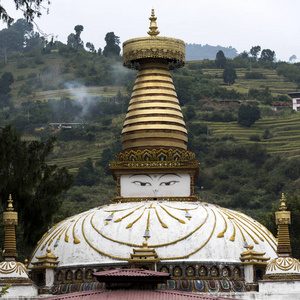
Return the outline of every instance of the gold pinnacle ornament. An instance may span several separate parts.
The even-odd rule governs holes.
[[[158,29],[156,22],[157,18],[155,16],[154,9],[152,9],[151,17],[148,19],[151,21],[149,29],[151,30],[147,33],[151,36],[157,36],[160,32],[156,29]]]

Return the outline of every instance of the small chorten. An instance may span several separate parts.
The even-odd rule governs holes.
[[[270,281],[270,282],[279,280],[284,281],[288,280],[293,286],[294,284],[290,279],[300,279],[300,261],[291,257],[291,249],[288,224],[291,224],[291,218],[290,211],[287,211],[285,195],[283,193],[281,199],[280,211],[275,212],[276,219],[276,223],[278,226],[278,242],[277,251],[278,257],[269,261],[266,270],[266,274],[263,278],[263,282],[266,280]],[[300,285],[298,280],[296,289],[300,292]]]
[[[37,289],[32,280],[29,278],[27,269],[23,263],[15,261],[17,257],[16,236],[15,227],[18,223],[18,213],[14,211],[13,202],[11,194],[9,196],[7,210],[3,214],[3,222],[5,226],[4,247],[2,255],[5,261],[0,262],[0,289],[8,284],[13,285],[9,287],[7,297],[13,297],[21,295],[25,297],[28,296],[37,296]]]
[[[3,213],[3,222],[5,226],[4,248],[2,255],[5,260],[8,261],[14,261],[18,255],[17,253],[16,244],[16,239],[15,226],[18,225],[18,213],[14,211],[13,202],[11,194],[9,195],[7,211]]]
[[[279,209],[281,210],[276,212],[275,213],[276,221],[276,225],[278,225],[278,245],[277,250],[278,256],[290,256],[291,252],[291,247],[290,243],[289,230],[288,225],[292,224],[291,223],[291,216],[290,211],[287,211],[285,195],[282,192],[282,196],[280,200],[281,204]]]

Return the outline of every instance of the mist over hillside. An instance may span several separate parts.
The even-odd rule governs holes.
[[[238,53],[236,49],[231,47],[231,46],[227,47],[219,46],[221,45],[213,46],[206,44],[207,45],[196,44],[186,44],[186,60],[196,60],[211,59],[215,59],[218,51],[221,50],[223,51],[226,58],[232,58],[237,57]]]

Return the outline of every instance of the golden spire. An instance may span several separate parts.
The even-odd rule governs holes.
[[[151,17],[149,18],[150,22],[151,20],[149,29],[148,34],[151,36],[157,36],[160,32],[156,29],[158,29],[156,22],[157,18],[156,18],[154,13],[154,9],[152,9]]]
[[[152,9],[151,21],[149,34],[150,36],[132,39],[123,43],[123,65],[129,68],[138,69],[138,72],[132,94],[124,124],[122,134],[122,138],[123,150],[174,148],[186,150],[187,146],[187,132],[186,127],[171,75],[170,69],[180,68],[184,65],[185,59],[185,45],[183,41],[172,38],[162,37],[157,36],[156,18]]]
[[[17,257],[16,242],[15,226],[18,224],[18,213],[14,211],[12,197],[10,193],[9,197],[8,202],[7,212],[3,212],[3,222],[5,226],[4,248],[2,255],[5,259],[6,260],[13,260]]]
[[[276,223],[278,226],[278,241],[277,252],[278,256],[289,256],[291,252],[291,247],[290,243],[289,230],[288,225],[291,224],[291,220],[290,211],[287,211],[286,202],[286,200],[284,195],[282,192],[282,196],[280,200],[281,204],[280,207],[280,211],[275,212]]]

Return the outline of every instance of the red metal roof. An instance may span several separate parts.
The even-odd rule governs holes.
[[[195,299],[204,300],[232,300],[234,298],[221,297],[209,295],[193,293],[177,291],[163,290],[106,290],[105,289],[101,290],[75,293],[42,298],[48,300],[65,300],[69,299],[98,300],[121,300],[119,299],[126,300],[191,300]]]
[[[97,278],[98,276],[105,277],[110,277],[114,276],[121,277],[125,276],[134,277],[170,277],[170,274],[167,273],[154,271],[141,269],[114,269],[116,270],[111,270],[93,273]]]

